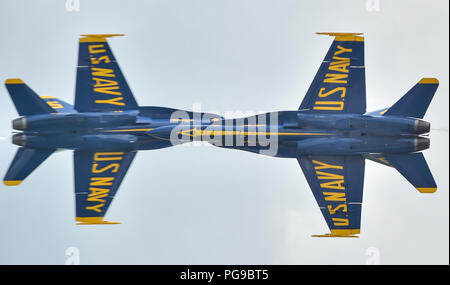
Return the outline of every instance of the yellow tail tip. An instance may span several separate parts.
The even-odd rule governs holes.
[[[6,186],[16,186],[22,183],[22,180],[5,180],[3,181]]]
[[[24,84],[24,82],[19,78],[10,78],[12,79],[7,79],[5,82],[5,84]]]
[[[434,78],[422,78],[419,82],[419,84],[439,84],[439,83],[438,79]]]
[[[435,187],[422,187],[420,188],[415,188],[421,193],[433,193],[437,191],[437,188]]]

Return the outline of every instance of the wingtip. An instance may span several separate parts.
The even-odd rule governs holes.
[[[360,234],[360,229],[333,229],[332,228],[331,233],[320,235],[312,235],[312,237],[338,237],[355,238],[359,238],[358,234]]]
[[[119,36],[125,36],[125,34],[80,34],[80,37],[79,42],[106,42],[107,40],[107,38]]]
[[[316,32],[316,34],[321,35],[327,35],[335,37],[335,41],[345,41],[360,42],[364,42],[364,40],[363,33],[359,32],[351,32],[347,33],[343,32]]]
[[[321,35],[338,36],[351,36],[362,35],[365,33],[359,32],[316,32],[316,34]]]
[[[76,225],[99,225],[114,224],[121,224],[121,222],[113,222],[107,221],[103,221],[98,223],[80,222],[76,223]]]
[[[112,222],[103,220],[103,217],[76,217],[76,225],[92,225],[111,224],[121,224],[121,222]]]
[[[312,237],[319,237],[336,238],[359,238],[359,236],[357,235],[342,235],[330,233],[326,234],[318,235],[312,235]]]

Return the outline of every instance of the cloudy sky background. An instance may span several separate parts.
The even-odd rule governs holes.
[[[80,11],[67,11],[63,0],[29,1],[0,1],[0,81],[20,77],[40,95],[52,95],[73,103],[79,33],[125,33],[126,37],[110,39],[110,45],[140,105],[165,106],[190,110],[194,103],[200,103],[203,111],[213,111],[223,115],[225,111],[269,111],[297,109],[333,38],[318,36],[314,32],[365,32],[366,48],[367,108],[374,110],[392,105],[423,76],[440,78],[440,86],[425,118],[433,124],[431,135],[431,147],[425,154],[438,185],[438,191],[431,195],[420,194],[395,170],[367,161],[361,235],[360,239],[319,239],[310,235],[327,233],[328,229],[296,160],[266,157],[244,152],[211,147],[185,146],[138,153],[107,215],[107,220],[122,221],[122,225],[76,226],[74,220],[73,167],[71,151],[58,152],[51,157],[21,185],[15,189],[0,185],[0,264],[64,264],[68,258],[66,248],[77,247],[81,264],[364,264],[373,259],[374,247],[382,264],[449,264],[449,258],[449,109],[449,25],[449,1],[380,1],[368,10],[365,1],[232,0],[228,1],[184,0],[136,1],[80,0]],[[5,87],[0,87],[0,173],[5,173],[17,147],[10,143],[11,122],[17,115]]]

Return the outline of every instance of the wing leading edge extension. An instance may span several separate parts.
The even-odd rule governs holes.
[[[299,108],[301,110],[317,113],[331,113],[335,114],[344,113],[364,114],[366,110],[365,66],[364,65],[364,37],[359,33],[317,33],[333,36],[335,37],[333,42],[327,53],[304,98]]]
[[[83,35],[79,40],[79,51],[76,82],[75,99],[75,109],[79,112],[112,111],[118,111],[134,109],[138,107],[137,103],[106,40],[108,37],[119,36],[123,34],[100,34],[98,35]]]
[[[320,235],[315,235],[321,237],[356,237],[355,235],[360,233],[360,227],[362,203],[364,178],[365,160],[363,157],[359,156],[300,156],[298,160],[323,215],[332,234]]]
[[[75,188],[76,212],[76,220],[80,224],[109,224],[114,222],[103,221],[103,219],[135,155],[137,151],[123,152],[124,151],[110,152],[90,151],[76,150],[74,154]]]

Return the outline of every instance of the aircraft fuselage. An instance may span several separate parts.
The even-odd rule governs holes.
[[[422,120],[400,117],[384,117],[379,115],[357,114],[322,115],[299,111],[288,111],[274,112],[236,119],[224,119],[217,115],[206,113],[196,113],[160,107],[141,107],[140,110],[117,112],[91,112],[66,114],[62,113],[36,115],[22,117],[13,121],[13,128],[24,132],[13,135],[13,144],[40,149],[51,149],[122,150],[127,151],[157,149],[194,141],[205,141],[219,147],[231,148],[280,157],[297,157],[301,155],[356,155],[374,153],[411,153],[429,148],[429,139],[420,135],[430,132],[430,124]]]

